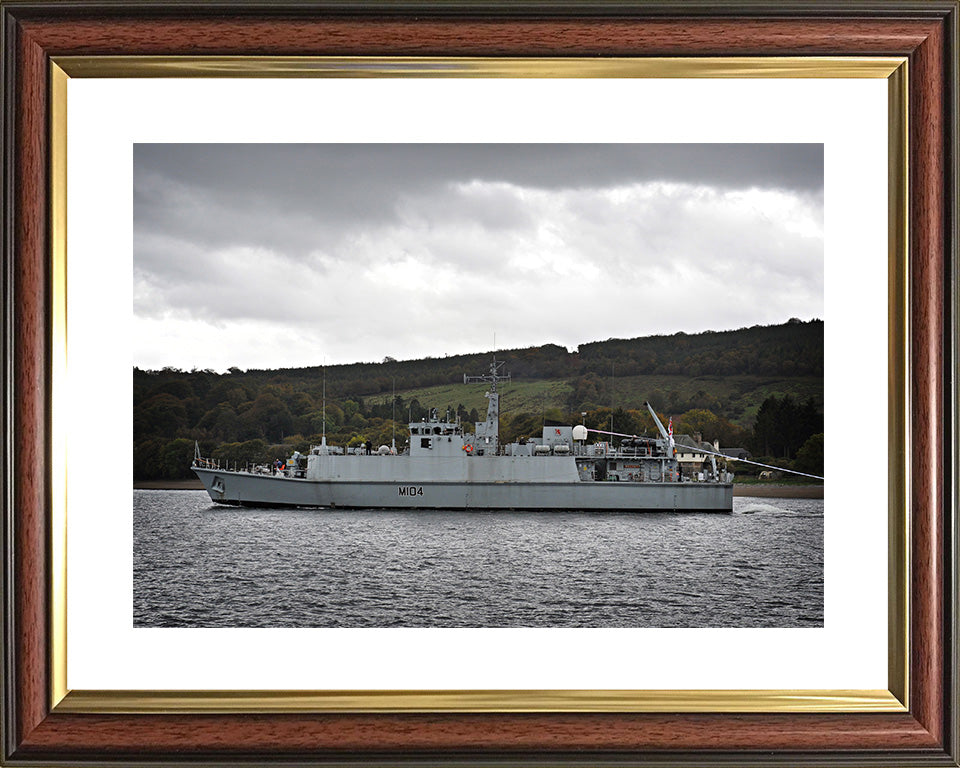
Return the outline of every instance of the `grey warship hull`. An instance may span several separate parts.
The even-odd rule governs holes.
[[[196,472],[213,501],[222,504],[250,506],[309,507],[340,509],[388,509],[536,510],[587,510],[729,512],[732,507],[732,485],[715,483],[634,483],[563,481],[531,483],[509,482],[450,482],[426,481],[404,482],[381,480],[368,481],[316,480],[195,468]]]
[[[496,383],[507,378],[497,373],[502,363],[493,362],[489,375],[475,378],[491,384],[486,421],[476,423],[473,433],[466,433],[458,421],[441,420],[436,416],[409,424],[407,447],[398,454],[395,447],[381,446],[376,451],[368,441],[362,450],[327,446],[325,438],[306,455],[296,452],[285,462],[230,470],[200,456],[198,445],[193,467],[214,503],[235,505],[334,508],[340,509],[577,510],[669,511],[732,511],[732,475],[718,468],[715,461],[684,471],[680,464],[670,428],[665,428],[652,407],[646,404],[661,436],[624,436],[618,448],[606,440],[589,443],[586,426],[544,426],[542,436],[502,445],[499,441],[499,397]]]

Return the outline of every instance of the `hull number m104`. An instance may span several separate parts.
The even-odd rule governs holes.
[[[398,489],[398,496],[423,496],[423,486],[400,486]]]

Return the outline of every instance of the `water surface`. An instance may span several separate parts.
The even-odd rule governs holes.
[[[213,504],[205,491],[134,491],[134,625],[140,627],[794,627],[823,626],[823,500],[735,497],[733,514],[578,512],[503,512],[291,510],[226,507]]]

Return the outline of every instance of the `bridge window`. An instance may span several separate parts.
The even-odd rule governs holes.
[[[431,440],[428,436],[427,438],[421,438],[421,448],[431,449]]]

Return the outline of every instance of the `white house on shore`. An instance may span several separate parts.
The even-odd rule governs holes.
[[[695,432],[693,436],[682,434],[674,437],[677,458],[683,478],[690,480],[697,480],[704,471],[704,464],[710,461],[710,453],[720,453],[719,443],[716,439],[713,443],[703,441],[700,433]]]

